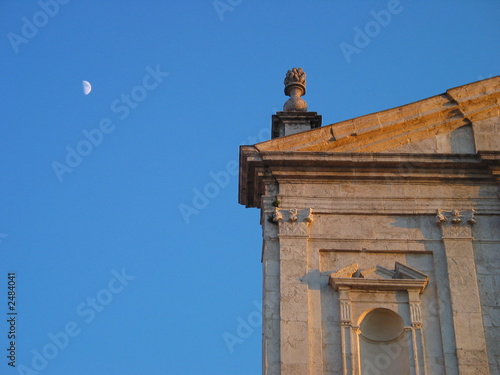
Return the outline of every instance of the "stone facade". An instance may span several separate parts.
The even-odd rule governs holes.
[[[476,374],[500,375],[500,76],[449,90],[443,94],[397,108],[240,148],[240,204],[260,208],[263,233],[263,374],[268,375]]]

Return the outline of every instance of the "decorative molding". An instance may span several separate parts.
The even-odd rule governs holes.
[[[469,207],[471,204],[471,198],[449,198],[432,197],[428,194],[421,197],[417,196],[413,197],[396,196],[386,197],[367,197],[317,196],[313,197],[292,195],[288,195],[280,198],[282,206],[301,207],[311,207],[316,215],[328,215],[351,214],[373,216],[414,215],[427,215],[433,220],[436,216],[436,207]],[[490,196],[478,197],[473,198],[475,211],[483,215],[496,215],[500,214],[500,201],[495,195]],[[275,197],[268,197],[262,206],[266,207],[271,207]],[[317,203],[319,199],[322,203]]]
[[[285,151],[294,136],[276,138],[273,140],[259,144],[258,148],[254,146],[241,146],[240,151],[240,179],[239,202],[249,207],[262,207],[262,198],[265,194],[267,184],[306,183],[317,183],[372,182],[384,185],[392,185],[400,183],[426,184],[431,183],[438,184],[441,188],[452,189],[457,183],[473,180],[478,184],[489,184],[493,182],[491,169],[492,165],[500,169],[498,160],[485,159],[482,154],[418,154],[376,153],[326,152],[318,151],[302,152],[294,148]],[[404,202],[398,205],[398,201],[405,201],[410,213],[410,208],[421,212],[428,209],[430,214],[448,200],[452,206],[457,207],[473,198],[480,200],[475,205],[481,212],[499,210],[499,202],[497,196],[459,198],[442,196],[436,191],[437,196],[432,195],[423,199],[405,197],[393,199],[390,193],[384,198],[389,202],[394,202],[399,210],[405,211]],[[335,211],[338,205],[340,210],[367,211],[371,209],[376,212],[378,207],[374,205],[372,197],[364,199],[360,197],[345,197],[347,202],[343,203],[343,197],[329,197],[324,201],[328,208]],[[401,164],[415,166],[401,174]],[[303,197],[304,207],[315,207]],[[285,143],[274,149],[270,145],[275,142]],[[298,202],[291,205],[297,206],[302,205]],[[419,201],[412,204],[413,198]],[[310,173],[313,166],[315,173]],[[266,145],[271,147],[267,152]],[[315,132],[307,132],[308,136]],[[304,136],[300,133],[295,136]],[[385,207],[391,207],[388,203]],[[487,207],[493,205],[492,209]]]
[[[375,279],[353,278],[341,278],[333,279],[330,279],[330,285],[336,289],[343,287],[348,287],[354,290],[388,291],[402,291],[417,290],[422,293],[427,284],[427,280],[418,280],[396,279]]]

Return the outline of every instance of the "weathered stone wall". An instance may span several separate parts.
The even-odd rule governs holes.
[[[476,149],[479,151],[500,151],[500,117],[494,117],[483,120],[474,122],[473,124],[475,143],[476,141]]]
[[[426,358],[428,371],[432,374],[444,374],[443,349],[439,316],[439,307],[437,303],[437,277],[432,253],[442,251],[439,230],[433,216],[339,215],[320,215],[311,227],[313,246],[320,255],[320,270],[322,277],[322,291],[323,295],[322,316],[324,331],[324,357],[326,374],[341,374],[339,340],[340,315],[336,294],[328,284],[328,275],[353,263],[358,263],[362,270],[378,265],[392,270],[396,261],[426,273],[429,277],[429,284],[422,295],[423,327],[427,345]],[[399,296],[400,301],[391,301],[390,296],[368,292],[361,297],[370,301],[379,301],[381,305],[401,311],[408,308],[403,296]],[[369,305],[359,303],[353,311],[353,316],[360,316]],[[315,240],[315,235],[328,238]],[[451,310],[448,314],[451,321]],[[406,325],[411,325],[407,320]]]
[[[422,324],[425,352],[425,365],[428,374],[449,374],[468,373],[486,374],[488,370],[480,362],[487,359],[478,348],[487,344],[490,374],[499,372],[500,312],[500,264],[498,258],[500,239],[500,219],[491,213],[499,208],[498,197],[499,189],[497,184],[444,184],[392,182],[388,181],[337,181],[333,183],[282,183],[263,198],[262,222],[264,231],[263,266],[264,272],[264,374],[271,375],[302,373],[336,375],[342,374],[340,307],[338,294],[329,283],[329,274],[357,262],[361,270],[377,266],[393,269],[396,261],[429,275],[429,282],[421,296]],[[353,302],[352,315],[357,319],[375,302],[400,313],[407,326],[411,326],[408,297],[403,293],[351,292]],[[447,209],[449,232],[436,222],[436,209]],[[470,298],[461,292],[480,294],[480,304],[461,305]],[[453,208],[460,209],[463,220],[457,225],[451,223]],[[473,341],[460,353],[462,343],[457,341],[457,334],[462,337],[474,337]],[[478,271],[462,285],[460,272],[469,272],[470,266]],[[452,268],[462,254],[466,257],[465,268]],[[475,225],[465,222],[476,206]],[[306,211],[312,207],[312,222],[305,221]],[[296,221],[289,219],[294,207],[298,212]],[[273,222],[274,212],[279,212],[282,217]],[[464,325],[461,318],[467,316],[472,320]],[[473,255],[472,264],[467,257],[467,252]],[[483,215],[479,206],[491,214]],[[275,206],[278,199],[280,207]]]
[[[472,128],[470,125],[465,125],[451,131],[435,135],[429,132],[432,136],[421,140],[413,141],[409,137],[407,144],[387,150],[387,152],[392,153],[449,153],[458,154],[462,153],[467,154],[475,154],[475,147],[474,136]]]
[[[474,249],[477,272],[483,317],[488,354],[491,374],[500,374],[500,217],[496,216],[485,216],[480,218],[481,220],[474,228]]]

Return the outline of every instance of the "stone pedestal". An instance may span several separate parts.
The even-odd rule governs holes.
[[[317,114],[317,112],[278,112],[272,116],[272,138],[275,138],[290,135],[317,128],[321,126],[322,116]]]

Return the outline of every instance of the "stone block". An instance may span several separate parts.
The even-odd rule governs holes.
[[[310,369],[309,364],[298,364],[285,362],[283,361],[281,365],[281,374],[284,375],[301,375],[308,374]]]
[[[500,307],[500,274],[494,274],[484,275],[478,275],[478,281],[481,299],[483,305],[491,307]]]
[[[457,358],[460,370],[460,374],[473,375],[485,375],[489,374],[489,368],[488,364],[487,355],[484,350],[471,350],[457,349]]]
[[[264,263],[264,274],[266,277],[269,276],[279,276],[279,261],[275,260],[265,260]]]
[[[279,276],[270,276],[270,275],[266,277],[264,281],[264,290],[266,291],[270,291],[279,292],[280,288],[280,281]]]

